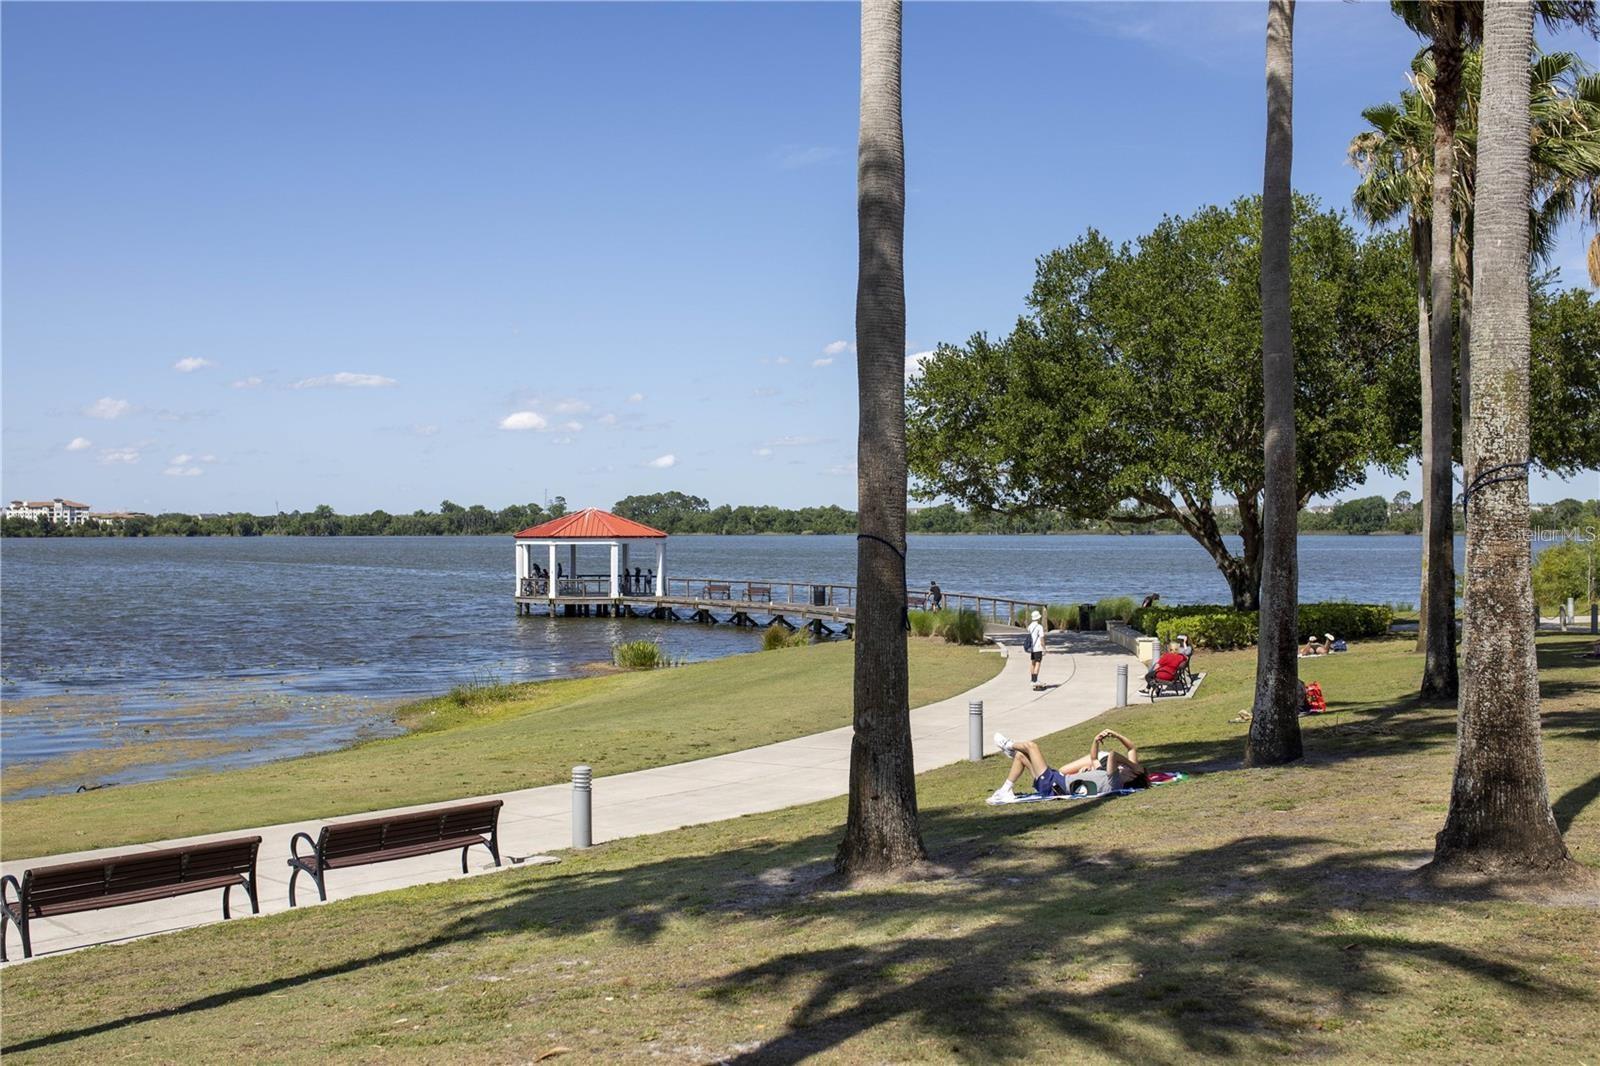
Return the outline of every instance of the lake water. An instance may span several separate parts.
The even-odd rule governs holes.
[[[511,537],[476,538],[290,538],[12,539],[4,541],[0,610],[0,749],[7,797],[172,775],[193,767],[245,765],[395,732],[390,713],[395,702],[476,680],[526,680],[571,675],[584,664],[609,660],[613,642],[653,637],[675,658],[705,659],[758,648],[760,631],[624,619],[522,617],[514,612]],[[1228,589],[1205,552],[1187,536],[912,536],[908,556],[911,589],[937,579],[946,591],[1071,603],[1158,591],[1168,603],[1226,601]],[[671,576],[852,582],[856,541],[853,536],[672,537],[666,555]],[[1418,537],[1301,537],[1301,599],[1415,603],[1420,560]],[[579,562],[580,573],[605,569],[599,552]]]

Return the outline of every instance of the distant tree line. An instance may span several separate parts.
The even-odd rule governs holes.
[[[380,510],[343,516],[324,503],[311,510],[262,515],[243,513],[204,515],[172,513],[136,517],[113,525],[57,525],[46,519],[4,518],[3,533],[6,537],[69,536],[437,536],[509,534],[568,513],[566,500],[558,495],[548,506],[532,503],[494,510],[479,504],[463,506],[446,499],[434,513],[420,509],[404,515]],[[613,506],[614,513],[674,534],[848,534],[856,532],[857,512],[837,506],[789,509],[772,506],[711,506],[706,499],[677,491],[625,497]],[[1173,520],[1082,519],[1054,510],[1010,514],[976,512],[945,503],[910,512],[908,527],[913,534],[954,534],[1183,533]],[[1402,491],[1389,501],[1378,495],[1340,502],[1327,511],[1301,511],[1298,528],[1305,533],[1418,533],[1421,514],[1410,493]],[[1565,499],[1533,515],[1533,528],[1552,530],[1600,528],[1600,501]],[[1224,535],[1239,532],[1237,512],[1218,510],[1215,521]]]

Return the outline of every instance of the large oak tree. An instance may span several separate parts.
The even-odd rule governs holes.
[[[1263,541],[1261,502],[1264,481],[1259,198],[1164,220],[1137,242],[1116,246],[1095,230],[1040,259],[1027,313],[1003,340],[977,334],[964,345],[941,345],[910,386],[908,421],[911,466],[921,497],[945,496],[986,511],[1057,509],[1085,518],[1110,518],[1135,526],[1168,517],[1209,551],[1239,608],[1259,607]],[[1291,333],[1296,365],[1295,395],[1297,503],[1359,483],[1368,466],[1401,464],[1409,428],[1392,420],[1407,413],[1394,396],[1414,396],[1414,309],[1404,236],[1388,234],[1361,240],[1342,217],[1295,198],[1291,247]],[[1238,508],[1242,543],[1236,551],[1219,529],[1218,508],[1230,503]]]

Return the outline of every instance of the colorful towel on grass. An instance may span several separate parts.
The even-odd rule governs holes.
[[[1078,796],[1059,794],[1046,796],[1035,793],[1016,795],[1009,799],[997,800],[991,797],[988,802],[991,805],[1001,805],[1013,803],[1027,803],[1066,800],[1092,800],[1115,796],[1124,796],[1136,793],[1140,789],[1125,788],[1089,795]],[[1180,782],[1187,779],[1188,775],[1181,772],[1167,771],[1153,771],[1147,774],[1151,787]]]

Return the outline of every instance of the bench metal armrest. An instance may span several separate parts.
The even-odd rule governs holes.
[[[302,831],[296,834],[291,840],[291,862],[296,864],[305,866],[309,870],[314,870],[321,866],[321,856],[316,843],[308,833]],[[302,855],[297,848],[298,842],[303,839],[310,849],[310,854]]]
[[[21,885],[17,878],[13,875],[7,874],[0,878],[0,904],[10,915],[14,921],[21,925],[23,916],[23,895]],[[5,888],[8,884],[16,894],[15,903],[5,898]]]

